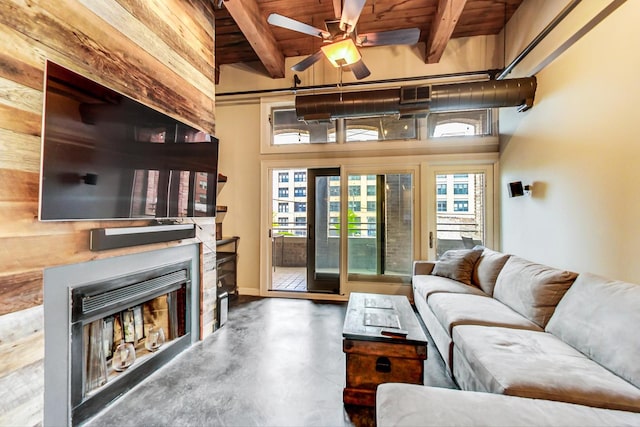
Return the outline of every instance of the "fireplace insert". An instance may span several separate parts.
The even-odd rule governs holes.
[[[127,392],[197,340],[199,320],[198,300],[199,260],[197,245],[188,246],[123,256],[45,270],[45,424],[56,424],[78,425]]]

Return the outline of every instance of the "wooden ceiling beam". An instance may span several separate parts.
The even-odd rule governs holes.
[[[256,0],[224,0],[225,7],[236,23],[252,47],[269,74],[273,78],[283,78],[285,75],[285,58],[279,49],[275,38],[268,23],[261,13],[260,8]]]
[[[430,34],[426,47],[425,63],[431,64],[439,62],[446,47],[453,33],[459,18],[465,6],[467,0],[440,0],[435,18],[431,27]]]
[[[333,4],[334,14],[336,19],[340,19],[342,11],[342,0],[333,0]]]

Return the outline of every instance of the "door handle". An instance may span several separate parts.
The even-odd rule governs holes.
[[[429,232],[429,248],[432,249],[433,247],[433,232]]]

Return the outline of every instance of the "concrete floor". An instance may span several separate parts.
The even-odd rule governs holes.
[[[327,303],[293,299],[241,297],[231,300],[228,323],[203,341],[196,344],[85,424],[90,427],[109,426],[375,426],[374,410],[354,407],[344,408],[342,401],[342,391],[345,379],[345,363],[341,335],[346,303]],[[456,386],[445,371],[443,362],[434,347],[429,345],[425,372],[425,384],[450,388]]]

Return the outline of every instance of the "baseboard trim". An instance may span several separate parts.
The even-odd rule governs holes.
[[[256,288],[241,287],[237,287],[239,296],[240,295],[251,296],[261,296],[260,293],[260,289]]]

